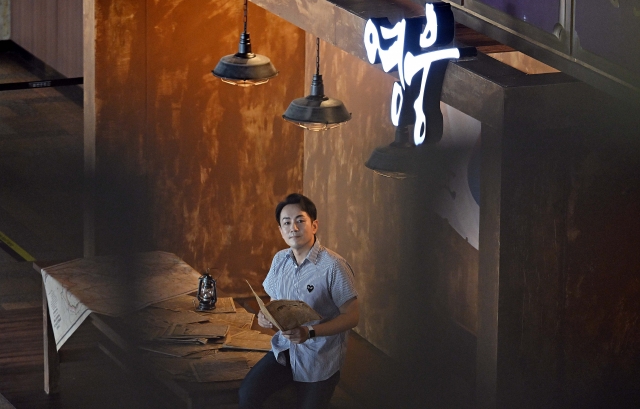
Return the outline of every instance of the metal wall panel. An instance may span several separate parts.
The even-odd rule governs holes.
[[[29,0],[11,0],[11,39],[16,43],[59,73],[69,78],[82,76],[83,69],[82,65],[83,53],[82,0],[49,0],[45,1]]]
[[[571,24],[570,15],[570,1],[560,0],[548,0],[543,2],[531,1],[526,1],[509,2],[501,0],[488,0],[484,1],[474,0],[466,0],[463,5],[462,10],[469,10],[485,18],[491,23],[507,28],[520,36],[525,37],[551,49],[560,51],[566,54],[570,53],[570,30]]]
[[[640,88],[640,33],[640,2],[611,0],[607,2],[590,0],[575,0],[573,52],[576,58],[582,60]]]
[[[462,5],[452,2],[458,21],[533,57],[555,68],[573,76],[626,102],[640,106],[640,42],[636,41],[640,34],[640,3],[629,1],[566,0],[538,2],[526,0],[511,2],[500,0],[465,0]],[[533,20],[525,16],[532,12],[538,16]],[[558,22],[553,28],[551,24],[555,18]]]
[[[564,7],[564,0],[520,0],[516,2],[504,0],[483,0],[479,1],[520,21],[525,22],[549,33],[553,33],[556,24],[564,24],[564,9],[561,13],[561,6]]]
[[[82,33],[83,27],[83,13],[82,0],[58,0],[57,7],[57,44],[55,69],[67,77],[83,77],[83,37]]]

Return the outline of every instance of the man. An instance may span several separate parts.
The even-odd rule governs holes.
[[[354,284],[354,274],[348,263],[339,255],[321,245],[316,237],[318,226],[316,207],[311,200],[301,194],[291,194],[276,206],[276,217],[282,237],[290,248],[278,252],[274,257],[270,270],[262,286],[272,300],[285,299],[305,301],[324,318],[290,330],[276,333],[272,339],[272,350],[251,369],[240,387],[240,409],[261,408],[264,401],[276,391],[291,383],[295,383],[299,409],[314,409],[327,408],[340,376],[340,370],[345,358],[348,331],[359,323],[359,312],[357,294]],[[257,322],[263,327],[272,329],[272,324],[259,312]]]

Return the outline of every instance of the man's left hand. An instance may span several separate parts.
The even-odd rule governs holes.
[[[286,338],[292,342],[296,344],[300,344],[304,342],[309,339],[308,329],[304,325],[287,331],[282,331],[282,335]]]

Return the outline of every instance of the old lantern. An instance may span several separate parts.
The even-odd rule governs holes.
[[[196,310],[201,311],[205,311],[215,309],[215,304],[217,300],[216,287],[216,280],[209,274],[211,270],[207,269],[206,273],[205,273],[199,278],[199,282],[197,298],[199,300],[199,304]]]

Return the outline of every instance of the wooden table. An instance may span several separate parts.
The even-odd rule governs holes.
[[[219,382],[195,383],[157,377],[132,344],[123,333],[122,323],[116,318],[94,313],[91,313],[87,319],[98,331],[101,336],[97,346],[124,370],[143,382],[147,388],[161,395],[156,397],[167,403],[169,407],[181,407],[190,408],[211,405],[212,401],[219,403],[232,403],[237,402],[237,392],[242,380]],[[60,367],[61,357],[64,347],[57,351],[47,300],[46,292],[43,283],[43,332],[44,354],[44,389],[47,394],[54,394],[59,392]],[[43,269],[59,263],[55,262],[36,262],[32,265],[39,272]],[[255,319],[252,328],[267,334],[273,334],[273,330],[263,329],[257,325]],[[225,295],[218,291],[219,298]],[[236,300],[236,307],[240,307]]]

